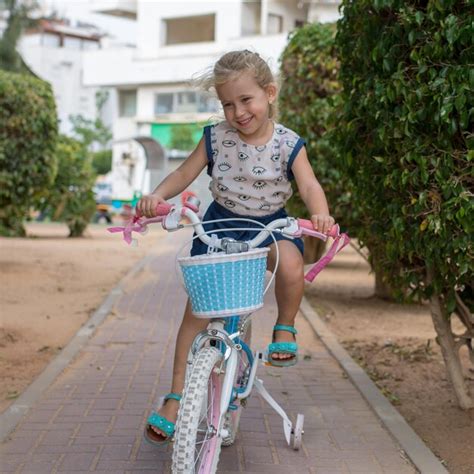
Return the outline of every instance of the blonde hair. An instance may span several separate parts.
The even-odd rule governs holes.
[[[194,83],[206,91],[215,90],[217,86],[225,83],[241,74],[249,71],[253,73],[257,83],[263,90],[271,83],[277,85],[273,74],[268,64],[258,53],[247,50],[238,50],[236,51],[231,51],[223,55],[215,64],[215,65],[193,79]],[[277,114],[276,101],[269,104],[269,118],[275,118]]]

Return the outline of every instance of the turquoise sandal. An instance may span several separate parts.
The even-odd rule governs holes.
[[[298,358],[297,354],[298,350],[298,346],[296,342],[273,342],[268,346],[267,353],[267,359],[268,363],[274,366],[283,367],[289,367],[295,365],[297,362]],[[291,333],[296,336],[297,330],[292,326],[278,324],[274,326],[273,331],[286,331]],[[294,356],[286,359],[274,359],[271,355],[275,353],[281,353],[290,354]]]
[[[175,431],[175,424],[171,422],[156,412],[152,412],[152,413],[147,420],[147,424],[145,428],[144,435],[145,440],[149,442],[150,444],[158,446],[169,443]],[[169,393],[164,397],[163,404],[169,399],[173,399],[179,402],[183,396],[175,393]],[[166,437],[155,432],[151,427],[155,427],[166,434]]]

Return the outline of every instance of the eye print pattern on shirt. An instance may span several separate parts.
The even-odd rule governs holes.
[[[223,172],[227,171],[232,168],[230,164],[226,162],[223,162],[218,165],[218,169]]]
[[[277,126],[271,141],[265,145],[249,145],[236,138],[237,130],[217,126],[212,128],[211,143],[212,158],[215,167],[211,184],[211,191],[218,202],[228,209],[238,213],[239,208],[245,215],[247,211],[252,211],[251,215],[265,215],[277,209],[291,194],[292,189],[288,190],[287,162],[298,141],[298,137],[291,131],[282,126]]]
[[[267,184],[265,181],[258,180],[260,181],[255,181],[252,186],[256,189],[259,190],[264,188]]]
[[[266,170],[266,169],[260,166],[254,166],[252,169],[252,173],[258,176],[260,176],[267,171]]]

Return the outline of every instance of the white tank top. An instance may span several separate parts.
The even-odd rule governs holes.
[[[274,130],[271,139],[264,145],[253,145],[245,143],[234,129],[225,121],[218,124],[204,127],[204,132],[208,163],[208,173],[212,178],[209,188],[215,201],[226,208],[240,215],[257,216],[263,216],[272,214],[283,207],[292,194],[291,181],[294,177],[291,169],[295,158],[305,143],[295,132],[279,124],[274,124]]]

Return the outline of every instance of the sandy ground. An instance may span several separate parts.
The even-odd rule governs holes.
[[[373,297],[374,279],[369,272],[369,265],[350,247],[341,253],[327,269],[319,275],[316,282],[308,286],[307,297],[329,327],[349,353],[365,370],[418,434],[439,458],[443,460],[451,473],[474,473],[474,410],[466,412],[457,407],[454,393],[449,384],[440,349],[435,340],[435,333],[427,305],[402,305],[383,301]],[[470,370],[467,354],[462,354],[465,372],[472,394],[474,394],[474,370]]]
[[[0,238],[0,395],[0,411],[4,411],[10,404],[44,368],[49,361],[60,351],[100,305],[110,291],[136,262],[146,255],[164,231],[151,229],[149,234],[141,239],[138,247],[128,247],[118,234],[107,233],[105,225],[89,225],[84,238],[67,239],[68,231],[66,225],[34,223],[27,225],[28,239]]]
[[[0,411],[4,410],[40,372],[86,321],[111,290],[133,265],[154,247],[165,231],[155,230],[141,240],[138,248],[128,248],[118,236],[107,233],[103,224],[88,227],[86,238],[67,239],[67,228],[63,225],[33,223],[27,227],[29,239],[0,239]],[[464,412],[457,408],[454,394],[449,385],[439,349],[434,341],[435,335],[428,310],[425,306],[401,305],[381,301],[373,297],[373,278],[366,263],[349,247],[307,288],[307,297],[352,356],[360,363],[415,430],[446,464],[451,473],[474,473],[474,411]],[[474,394],[474,373],[466,371],[470,385]]]

